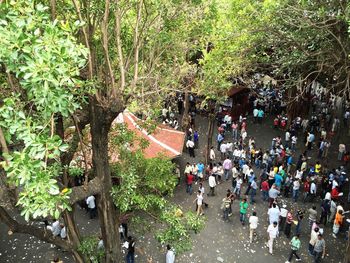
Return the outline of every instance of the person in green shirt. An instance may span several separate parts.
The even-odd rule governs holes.
[[[292,238],[292,239],[290,243],[291,245],[291,250],[288,261],[286,261],[286,263],[290,263],[293,257],[294,254],[296,258],[296,261],[301,261],[301,258],[297,255],[297,251],[299,250],[301,246],[301,242],[299,238],[299,233]]]
[[[247,200],[245,197],[240,203],[240,221],[242,224],[243,226],[245,223],[245,219],[247,211],[249,204],[248,206]]]

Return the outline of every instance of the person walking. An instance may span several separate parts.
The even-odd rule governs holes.
[[[203,204],[203,195],[201,191],[202,190],[198,190],[196,200],[195,198],[194,203],[196,203],[197,207],[196,212],[197,210],[197,216],[199,216],[204,214],[202,206]]]
[[[296,261],[301,261],[301,259],[297,253],[301,246],[301,242],[299,238],[299,236],[297,233],[292,239],[290,243],[291,245],[291,251],[288,260],[284,263],[290,263],[294,255],[296,257]]]
[[[221,207],[223,211],[223,218],[226,222],[229,218],[229,216],[231,204],[231,194],[229,193],[227,193],[225,198],[222,201],[222,207]]]
[[[259,218],[258,220],[257,213],[255,211],[251,214],[253,215],[249,217],[249,225],[250,223],[249,227],[250,233],[249,235],[250,239],[250,243],[254,242],[253,241],[253,237],[256,236],[256,231],[258,224]]]
[[[229,174],[232,168],[232,161],[228,158],[230,157],[226,157],[226,158],[223,163],[224,172],[225,180],[227,181],[229,178]]]
[[[314,249],[314,263],[320,263],[323,258],[324,260],[325,254],[325,242],[322,234],[318,234],[318,238],[315,244]]]
[[[273,223],[269,225],[267,230],[268,236],[268,243],[267,243],[269,250],[269,252],[272,256],[273,254],[273,247],[274,241],[277,237],[279,233],[277,225],[279,224],[277,222],[273,222]]]
[[[247,210],[249,205],[248,206],[247,200],[245,197],[240,203],[240,221],[244,226],[245,222]]]
[[[168,243],[167,248],[166,259],[166,263],[175,263],[175,254],[170,245]]]

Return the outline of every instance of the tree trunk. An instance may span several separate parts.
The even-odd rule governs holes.
[[[67,232],[68,239],[73,245],[73,247],[78,248],[80,245],[80,233],[78,228],[75,222],[74,213],[74,205],[73,208],[71,212],[67,211],[67,210],[63,212],[63,216],[66,227],[68,231]],[[89,260],[81,253],[76,250],[73,250],[72,253],[74,257],[76,262],[79,263],[89,262]]]
[[[189,125],[189,120],[188,116],[189,110],[189,92],[187,91],[185,91],[184,106],[184,110],[181,122],[181,127],[184,132],[188,127]]]
[[[208,102],[208,113],[209,111],[208,120],[208,129],[207,140],[205,156],[205,164],[206,166],[209,162],[210,149],[212,145],[212,139],[214,130],[215,118],[215,102],[210,100]]]
[[[119,225],[115,206],[111,196],[112,184],[111,177],[108,154],[108,134],[113,120],[118,114],[116,111],[111,111],[111,107],[102,107],[96,99],[91,97],[90,106],[91,134],[92,138],[92,156],[93,168],[95,176],[99,177],[102,188],[98,196],[97,201],[100,226],[105,249],[105,256],[104,263],[118,263],[122,262],[122,258],[120,246],[120,240],[118,230],[118,225]]]

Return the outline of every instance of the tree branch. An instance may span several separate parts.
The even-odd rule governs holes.
[[[10,229],[13,232],[32,235],[46,242],[51,243],[63,249],[72,252],[73,248],[72,244],[68,241],[64,240],[59,237],[57,237],[53,236],[51,232],[41,229],[38,227],[31,225],[26,224],[22,224],[12,218],[8,213],[4,207],[0,206],[0,221],[7,225]]]
[[[125,87],[125,74],[124,61],[122,49],[121,36],[121,17],[120,10],[118,6],[118,1],[115,2],[117,2],[116,4],[117,6],[115,12],[116,25],[115,28],[116,39],[118,55],[119,59],[119,67],[121,80],[121,84],[120,89],[123,91]]]
[[[110,2],[109,0],[105,0],[105,7],[104,16],[101,24],[102,40],[104,54],[107,65],[106,65],[111,85],[112,97],[115,98],[117,93],[114,76],[109,56],[108,41],[108,26],[109,14]],[[106,79],[106,84],[107,86],[108,82]]]
[[[89,38],[84,25],[82,28],[82,30],[84,38],[85,44],[89,51],[88,54],[88,65],[89,79],[92,79],[93,77],[93,68],[91,52],[92,51],[89,42]],[[72,0],[76,10],[78,17],[80,21],[84,21],[82,16],[79,4],[77,1],[78,0]]]
[[[69,203],[72,205],[78,201],[82,200],[91,195],[99,194],[102,188],[102,186],[101,179],[98,177],[96,177],[90,181],[85,185],[85,184],[81,186],[77,186],[72,188],[72,192],[70,195]]]
[[[135,89],[138,77],[138,72],[139,54],[140,43],[139,34],[139,26],[141,18],[141,14],[143,2],[143,0],[140,0],[138,6],[137,12],[137,16],[135,28],[134,37],[134,43],[135,47],[134,56],[134,75],[133,80],[131,86],[134,93]]]

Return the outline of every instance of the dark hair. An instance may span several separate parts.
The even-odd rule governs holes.
[[[273,223],[273,225],[277,225],[278,224],[275,220]]]
[[[273,208],[276,208],[276,204],[274,203],[272,204]]]
[[[255,211],[252,213],[254,217],[255,215],[256,217],[257,213]]]
[[[300,236],[300,234],[296,234],[295,237],[299,238]]]
[[[167,250],[170,250],[171,248],[171,247],[168,243],[166,247],[167,247]]]

